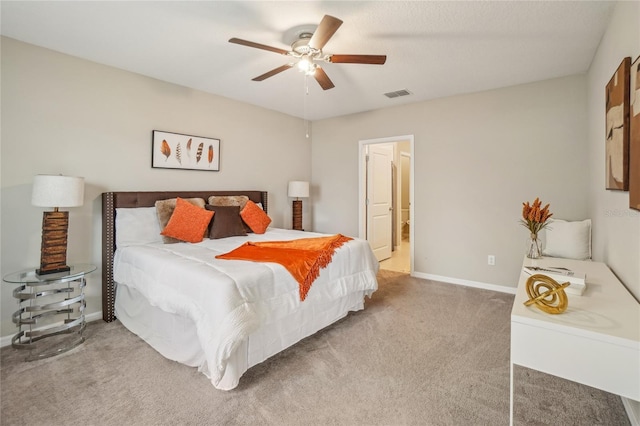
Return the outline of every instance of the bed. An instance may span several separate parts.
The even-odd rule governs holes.
[[[108,322],[118,319],[127,329],[140,337],[166,358],[196,368],[209,378],[214,387],[223,390],[230,390],[238,386],[241,375],[251,367],[346,316],[349,312],[364,309],[364,299],[377,290],[376,276],[379,265],[366,241],[354,237],[335,250],[329,264],[323,268],[302,301],[299,284],[283,266],[277,263],[219,259],[215,257],[228,253],[250,241],[255,245],[261,242],[286,241],[328,236],[322,234],[268,227],[263,234],[253,233],[216,239],[204,238],[202,242],[166,244],[157,233],[161,226],[153,221],[156,203],[176,198],[209,200],[211,196],[226,198],[244,196],[268,213],[268,194],[263,191],[173,191],[169,192],[108,192],[102,194],[103,208],[103,319]]]

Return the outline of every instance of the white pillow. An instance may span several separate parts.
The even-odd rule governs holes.
[[[140,208],[116,208],[116,216],[115,220],[116,234],[116,247],[123,247],[133,245],[139,245],[156,242],[162,242],[161,231],[155,207],[142,207]]]
[[[553,220],[545,230],[546,240],[545,246],[543,250],[543,255],[547,256],[576,259],[580,260],[591,259],[591,220],[587,219],[582,221],[567,221],[566,220]]]

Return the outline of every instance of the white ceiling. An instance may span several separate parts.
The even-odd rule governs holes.
[[[115,67],[310,120],[314,120],[459,94],[474,92],[586,72],[606,27],[614,3],[609,1],[364,1],[306,1],[290,2],[268,1],[14,1],[2,0],[1,5],[1,34],[9,37]],[[322,64],[336,87],[324,92],[311,77],[305,94],[305,76],[293,68],[261,82],[255,82],[251,79],[288,62],[288,58],[271,52],[228,43],[229,38],[236,37],[288,50],[289,46],[283,40],[288,29],[305,24],[318,24],[326,13],[345,21],[323,49],[327,54],[387,54],[386,65]],[[403,89],[410,91],[412,96],[390,99],[382,94]]]

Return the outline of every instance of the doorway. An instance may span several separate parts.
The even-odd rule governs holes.
[[[413,134],[393,137],[364,140],[359,141],[359,220],[360,238],[368,240],[382,268],[402,272],[413,273],[414,234],[415,224],[412,200],[413,199],[414,177],[413,157],[414,141]]]

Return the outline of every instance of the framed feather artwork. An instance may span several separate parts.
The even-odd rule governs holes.
[[[218,139],[182,134],[153,130],[152,143],[152,168],[162,168],[192,170],[198,170],[219,171],[220,161],[220,140]]]

